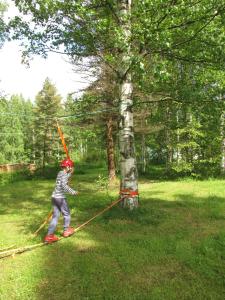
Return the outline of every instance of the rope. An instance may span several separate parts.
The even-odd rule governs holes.
[[[35,245],[30,245],[23,247],[18,248],[0,252],[0,259],[2,259],[10,256],[14,257],[17,254],[23,253],[43,246],[48,245],[48,243],[42,242],[43,243],[33,244]],[[93,220],[105,212],[110,209],[118,203],[123,200],[124,197],[120,197],[119,199],[113,202],[108,206],[96,214],[91,218],[82,224],[75,228],[74,232],[76,232],[80,230],[88,224]],[[61,237],[60,236],[59,241],[63,239],[63,237]]]
[[[88,115],[93,115],[98,114],[103,112],[114,111],[118,111],[118,109],[116,108],[113,108],[109,109],[104,109],[92,112],[86,113],[75,114],[71,115],[51,116],[46,116],[45,119],[53,119],[58,118],[56,119],[71,118],[79,118]],[[30,116],[26,114],[21,113],[21,114],[7,112],[3,113],[0,112],[0,116],[10,116],[14,117],[15,116],[23,116],[27,118],[34,119],[40,119],[40,117],[36,116]]]
[[[32,234],[37,235],[44,226],[49,222],[52,217],[53,213],[52,210],[51,210],[48,215],[47,217],[37,230]],[[97,189],[93,190],[91,190],[92,194],[95,193],[99,192],[99,190]],[[77,189],[81,192],[84,191],[84,192],[87,190]],[[1,253],[1,249],[0,251]]]
[[[0,249],[0,252],[2,252],[10,249],[15,247],[17,245],[13,245]]]
[[[45,220],[40,226],[34,233],[34,235],[37,235],[40,230],[44,227],[47,222],[48,224],[48,222],[52,217],[53,213],[51,210],[50,212]]]
[[[57,122],[56,120],[57,124],[57,128],[59,135],[61,139],[62,144],[68,160],[69,158],[70,160],[70,158],[67,146],[66,145],[63,133],[60,127],[59,126],[58,120]]]
[[[120,190],[120,196],[121,194],[122,198],[124,198],[128,196],[132,198],[133,197],[137,197],[135,196],[139,197],[139,195],[138,190],[135,191],[127,189],[122,189],[124,190]],[[51,210],[50,212],[45,220],[40,226],[34,233],[34,235],[37,235],[40,230],[45,226],[52,217],[53,213]]]

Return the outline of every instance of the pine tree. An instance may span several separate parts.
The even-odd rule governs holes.
[[[36,116],[35,125],[35,160],[37,164],[43,168],[48,164],[54,163],[57,159],[58,155],[58,146],[59,140],[56,127],[56,116],[60,114],[62,108],[61,103],[61,96],[57,92],[56,87],[52,84],[48,78],[46,78],[42,89],[36,97],[35,118]]]

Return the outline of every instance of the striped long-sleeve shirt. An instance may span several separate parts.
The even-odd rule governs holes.
[[[52,194],[52,197],[57,198],[65,198],[65,193],[70,193],[68,194],[76,195],[77,192],[68,186],[68,180],[71,175],[71,174],[63,172],[65,171],[60,171],[57,176],[55,188]]]

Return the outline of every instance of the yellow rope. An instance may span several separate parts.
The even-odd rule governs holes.
[[[32,250],[36,248],[41,247],[45,245],[48,245],[48,243],[43,242],[41,243],[40,243],[28,246],[22,247],[16,249],[12,249],[7,251],[4,251],[0,252],[0,260],[9,256],[13,256],[14,258],[15,254],[17,254]],[[112,204],[108,206],[88,220],[82,224],[75,228],[74,232],[76,232],[80,230],[80,229],[84,227],[93,220],[97,217],[102,214],[106,211],[110,209],[118,203],[124,199],[124,197],[123,197],[111,203]],[[63,237],[60,237],[59,240],[63,239]]]
[[[34,235],[37,235],[40,230],[44,227],[47,222],[48,224],[48,222],[52,217],[53,213],[51,210],[50,212],[45,220],[40,226],[34,233]]]

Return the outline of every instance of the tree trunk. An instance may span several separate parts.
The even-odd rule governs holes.
[[[141,166],[142,164],[142,172],[145,173],[146,171],[146,146],[145,139],[145,135],[143,132],[142,136],[141,147],[141,151],[142,155],[141,156],[142,162]]]
[[[225,146],[224,129],[224,112],[222,112],[221,119],[220,133],[221,137],[221,173],[224,174],[225,172]]]
[[[44,139],[43,151],[42,164],[42,169],[46,168],[45,167],[45,163],[46,153],[45,145],[45,141]]]
[[[36,164],[36,154],[35,139],[35,132],[33,128],[32,130],[32,153],[33,163]]]
[[[125,197],[123,201],[123,207],[127,207],[132,210],[134,207],[138,207],[138,197],[137,192],[138,188],[137,173],[137,168],[135,155],[134,142],[133,114],[132,109],[133,103],[132,96],[133,84],[132,86],[130,66],[131,62],[130,47],[130,34],[131,36],[129,16],[131,11],[131,0],[121,0],[119,3],[119,15],[121,23],[121,29],[123,33],[124,37],[124,47],[123,51],[121,55],[121,62],[119,71],[120,75],[119,85],[120,107],[119,137],[120,157],[121,179],[120,187],[122,195]],[[122,193],[126,190],[132,192],[132,194],[128,192],[126,196]]]
[[[114,148],[113,131],[113,127],[112,118],[111,115],[107,121],[107,150],[108,168],[108,173],[109,181],[113,181],[116,177],[115,163]]]
[[[46,143],[47,129],[45,129],[44,139],[43,144],[43,150],[42,165],[43,170],[45,168],[46,160]]]
[[[182,157],[179,145],[180,141],[180,137],[179,128],[180,126],[179,121],[180,123],[179,116],[179,110],[177,110],[176,114],[177,128],[178,128],[176,132],[177,138],[177,147],[176,154],[177,164],[179,164],[182,158]]]

